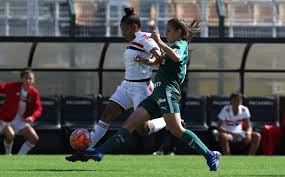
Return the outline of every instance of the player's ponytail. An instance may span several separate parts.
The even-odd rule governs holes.
[[[141,21],[139,17],[140,16],[138,16],[134,13],[135,9],[131,7],[126,7],[128,8],[124,8],[125,13],[126,15],[122,17],[121,22],[121,24],[129,24],[127,25],[133,24],[135,24],[139,27],[137,28],[141,28],[142,24],[141,26]]]
[[[130,7],[126,8],[124,8],[124,9],[126,16],[128,16],[135,15],[134,10],[134,8]]]
[[[190,43],[192,39],[195,35],[200,32],[200,22],[199,18],[194,18],[190,24],[188,26],[184,19],[179,19],[173,18],[175,19],[171,19],[167,22],[170,24],[177,30],[181,30],[181,33],[182,39],[186,40]]]

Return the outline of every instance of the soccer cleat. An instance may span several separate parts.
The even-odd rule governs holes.
[[[207,163],[210,168],[210,171],[217,171],[219,165],[219,161],[221,154],[220,152],[216,151],[209,151],[207,154]]]
[[[103,154],[101,150],[100,149],[90,150],[87,149],[87,150],[82,151],[71,155],[71,156],[66,157],[67,162],[68,161],[75,162],[77,161],[86,162],[90,159],[95,161],[99,161],[98,162],[102,160],[103,156]]]

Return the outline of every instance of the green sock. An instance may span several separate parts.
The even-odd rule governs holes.
[[[125,142],[131,134],[128,129],[122,128],[120,130],[107,141],[102,145],[98,148],[101,149],[102,149],[104,153],[109,152],[114,148],[117,147]]]
[[[203,154],[206,159],[207,159],[207,153],[209,150],[201,140],[191,131],[186,129],[183,134],[180,138],[181,140],[187,144],[192,148],[197,150],[202,154]]]

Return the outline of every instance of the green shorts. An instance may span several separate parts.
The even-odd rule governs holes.
[[[151,118],[152,119],[162,117],[163,114],[168,113],[180,113],[179,102],[181,98],[180,94],[169,89],[169,90],[164,91],[158,90],[160,91],[155,91],[148,97],[140,103],[138,107],[142,107],[146,109],[146,110],[149,114]]]

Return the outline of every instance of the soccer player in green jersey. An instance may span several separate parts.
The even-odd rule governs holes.
[[[167,27],[165,35],[169,45],[168,45],[161,40],[158,31],[154,31],[151,36],[162,50],[165,54],[159,59],[160,65],[154,80],[154,84],[155,88],[152,94],[140,103],[137,109],[130,116],[123,125],[121,129],[105,143],[96,149],[94,150],[86,150],[80,153],[67,157],[67,160],[74,161],[80,160],[81,161],[86,161],[90,159],[97,161],[102,160],[104,153],[109,152],[115,147],[123,144],[135,129],[137,127],[141,125],[148,120],[163,116],[167,126],[172,134],[176,137],[180,139],[192,148],[197,150],[204,156],[211,171],[215,171],[218,169],[219,161],[221,154],[218,152],[209,150],[199,138],[190,130],[185,129],[181,124],[181,119],[179,105],[181,94],[180,87],[186,75],[189,50],[188,46],[191,39],[200,29],[200,22],[198,19],[194,19],[190,25],[187,25],[185,21],[180,19],[170,19],[167,24]],[[147,64],[158,63],[154,60],[137,57],[135,61]]]

